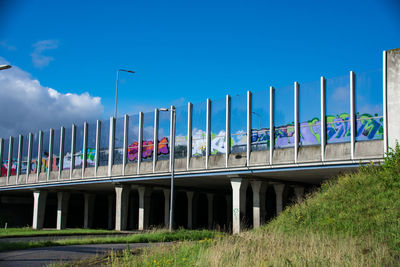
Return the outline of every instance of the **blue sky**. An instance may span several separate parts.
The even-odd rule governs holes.
[[[318,80],[321,75],[328,77],[347,75],[350,70],[358,72],[380,69],[382,65],[382,50],[400,47],[400,5],[393,0],[357,1],[148,1],[0,1],[0,61],[9,63],[17,67],[32,80],[38,80],[41,86],[48,87],[65,96],[66,101],[76,108],[76,101],[86,97],[90,103],[80,113],[94,113],[89,118],[107,118],[113,114],[114,106],[116,71],[120,68],[133,69],[136,74],[120,73],[118,114],[131,114],[173,104],[179,106],[189,102],[203,102],[206,98],[221,99],[227,94],[234,95],[245,94],[246,90],[259,91],[272,85],[277,88],[292,85],[294,81],[309,82]],[[2,116],[17,113],[18,106],[2,107]],[[0,93],[13,94],[12,90],[0,82]],[[79,117],[78,113],[65,113],[59,119]],[[78,100],[70,100],[69,94],[77,95]],[[11,72],[2,71],[1,75],[15,75]]]

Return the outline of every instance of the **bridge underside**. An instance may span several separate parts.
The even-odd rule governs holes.
[[[171,174],[168,170],[168,164],[164,164],[164,168],[158,172],[137,174],[137,170],[125,166],[125,175],[117,175],[115,171],[122,172],[122,166],[114,165],[111,171],[114,175],[105,177],[106,167],[100,167],[96,172],[91,168],[70,171],[61,175],[75,174],[79,177],[56,179],[57,172],[40,174],[38,182],[29,183],[29,180],[37,178],[34,174],[28,176],[28,184],[25,177],[10,177],[8,186],[1,188],[1,211],[8,220],[8,225],[24,225],[31,224],[33,228],[50,227],[60,229],[68,227],[105,228],[120,230],[131,229],[143,230],[152,227],[169,227],[170,190]],[[179,165],[174,178],[174,226],[190,228],[218,228],[236,233],[245,227],[257,227],[280,213],[284,208],[313,190],[324,181],[342,173],[356,171],[360,163],[381,162],[382,154],[377,157],[349,160],[349,155],[344,154],[335,160],[321,162],[321,161],[277,163],[275,165],[257,164],[224,168],[180,170]],[[361,143],[365,146],[381,146],[381,140]],[[234,160],[246,165],[242,155],[234,156]],[[144,162],[140,168],[149,170],[152,162]],[[191,164],[197,165],[204,159],[200,158],[191,159]],[[81,177],[82,173],[97,173],[98,176]],[[210,159],[218,162],[218,155]],[[252,154],[260,157],[261,152]],[[340,148],[344,144],[335,144]],[[129,174],[129,170],[136,173]]]

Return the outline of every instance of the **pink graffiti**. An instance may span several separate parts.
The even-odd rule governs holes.
[[[143,141],[142,146],[142,158],[147,158],[151,156],[152,156],[154,149],[154,142],[152,141]],[[139,142],[135,141],[133,143],[128,146],[128,159],[129,161],[133,161],[138,159],[138,143]],[[168,154],[169,152],[168,141],[167,137],[163,137],[159,142],[158,147],[158,155],[163,154]]]

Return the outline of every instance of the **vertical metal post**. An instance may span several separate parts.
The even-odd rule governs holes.
[[[170,114],[170,137],[169,142],[170,148],[169,165],[169,171],[172,172],[172,164],[174,159],[174,155],[172,153],[172,146],[173,132],[172,130],[173,126],[173,114],[171,109]]]
[[[128,143],[129,125],[129,117],[126,113],[124,116],[124,128],[123,145],[123,150],[122,171],[122,175],[125,175],[125,170],[127,161]]]
[[[231,119],[231,97],[228,95],[226,95],[226,138],[225,142],[226,150],[226,168],[228,168],[229,159],[231,144],[231,131],[230,127]]]
[[[190,158],[192,154],[192,115],[193,107],[192,103],[189,102],[188,105],[188,116],[187,135],[187,170],[189,170],[190,164]]]
[[[21,173],[22,158],[23,148],[23,135],[19,135],[18,152],[17,166],[16,175],[16,184],[18,184],[18,180]]]
[[[100,151],[100,147],[101,129],[101,121],[99,120],[97,120],[96,128],[96,132],[95,157],[95,167],[94,174],[95,178],[97,176],[97,172],[99,164]]]
[[[62,171],[64,167],[64,155],[65,137],[65,128],[62,126],[60,129],[60,141],[59,158],[59,165],[58,176],[58,180],[60,180],[61,179]]]
[[[385,156],[388,151],[388,131],[387,112],[387,52],[383,50],[383,136],[384,146],[383,146]]]
[[[273,163],[273,156],[275,140],[274,127],[274,89],[275,91],[274,87],[270,86],[270,152],[270,165],[274,164]]]
[[[87,166],[87,161],[88,139],[88,124],[86,121],[84,124],[83,145],[83,150],[82,155],[83,153],[82,164],[82,177],[86,176],[85,175],[85,170]]]
[[[355,76],[353,71],[350,71],[350,120],[351,126],[350,124],[351,136],[351,160],[355,159],[354,158],[355,148],[355,133],[356,135],[355,128],[356,128],[355,121]]]
[[[29,177],[31,170],[32,151],[33,141],[33,134],[31,133],[29,133],[28,142],[28,149],[27,162],[26,179],[26,183],[28,183],[29,179]]]
[[[171,118],[172,125],[171,130],[172,134],[171,145],[171,153],[172,157],[171,166],[171,185],[170,192],[171,190],[170,201],[170,213],[169,220],[170,218],[169,225],[169,231],[172,231],[173,227],[174,215],[173,217],[174,205],[174,162],[175,158],[174,156],[175,142],[176,116],[176,110],[174,106],[171,106],[171,112],[172,120]]]
[[[324,77],[320,77],[321,89],[321,93],[320,91],[321,97],[320,101],[321,107],[320,127],[320,132],[321,152],[321,162],[325,161],[325,156],[326,136],[326,81]]]
[[[11,135],[9,138],[9,144],[8,157],[8,161],[7,178],[7,186],[9,183],[9,179],[11,175],[12,168],[13,156],[13,143],[14,139]]]
[[[139,115],[139,127],[138,140],[138,151],[137,168],[137,174],[140,174],[140,167],[142,158],[143,140],[143,112],[140,112]]]
[[[156,108],[154,112],[154,127],[153,150],[153,174],[155,171],[158,154],[158,135],[159,117],[159,110]]]
[[[50,174],[52,170],[53,153],[54,135],[54,129],[50,129],[49,134],[49,144],[48,159],[47,176],[47,180],[48,182],[50,178]]]
[[[114,157],[114,153],[115,135],[115,126],[116,118],[114,117],[110,117],[110,121],[109,138],[109,148],[108,167],[108,176],[111,176],[112,174],[112,169]]]
[[[251,126],[252,108],[252,93],[249,91],[247,91],[247,145],[246,162],[246,166],[249,166],[250,164],[251,145],[252,133]]]
[[[72,179],[74,167],[75,167],[75,157],[76,149],[75,151],[76,141],[76,125],[74,124],[72,124],[71,145],[71,152],[70,169],[70,179]]]
[[[39,178],[42,166],[42,162],[43,146],[43,131],[39,131],[38,149],[37,166],[37,173],[36,182],[39,182]]]
[[[206,114],[206,161],[205,165],[206,169],[208,169],[209,155],[210,157],[211,147],[211,100],[209,99],[207,99]]]
[[[299,84],[300,83],[296,82],[294,84],[294,136],[294,162],[297,163],[298,161],[299,140]]]

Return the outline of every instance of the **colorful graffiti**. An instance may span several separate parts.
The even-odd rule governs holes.
[[[142,158],[148,158],[153,155],[154,146],[154,142],[152,141],[143,141],[142,144]],[[135,141],[133,143],[128,146],[128,154],[127,156],[129,161],[134,161],[138,159],[138,143],[139,142]],[[158,146],[158,155],[165,155],[169,154],[169,150],[168,139],[167,137],[164,137],[159,141]]]
[[[366,114],[356,114],[356,141],[380,140],[383,139],[383,121],[382,116]],[[348,113],[343,113],[336,116],[330,115],[326,116],[326,135],[327,143],[338,143],[350,141],[350,117]],[[320,136],[321,124],[319,118],[314,118],[310,120],[299,124],[299,145],[318,145],[321,141],[321,134]],[[292,123],[284,126],[276,127],[274,132],[275,136],[274,144],[275,148],[279,148],[292,147],[294,143],[294,127]],[[261,150],[270,148],[270,132],[268,128],[252,129],[251,142],[254,150]],[[192,141],[192,156],[205,156],[207,139],[205,131],[201,130],[195,130]],[[218,134],[212,132],[211,139],[211,155],[226,153],[226,139],[225,131],[221,130]],[[231,152],[234,153],[245,151],[247,140],[247,135],[245,130],[241,130],[231,134]],[[143,141],[142,159],[150,158],[153,155],[154,145],[153,141]],[[36,173],[39,165],[36,159],[33,159],[28,166],[26,160],[21,163],[21,173],[25,174],[28,168],[30,173]],[[127,157],[129,161],[134,161],[138,159],[138,142],[136,140],[128,146],[128,153]],[[157,155],[169,155],[169,143],[167,137],[163,137],[158,144],[158,151]],[[91,167],[95,165],[95,160],[96,150],[92,148],[88,148],[87,153],[87,166]],[[176,148],[186,148],[187,136],[176,136]],[[63,169],[67,170],[71,168],[71,154],[67,153],[64,157],[63,162]],[[40,165],[40,172],[47,172],[49,164],[48,156],[44,156]],[[83,156],[82,150],[74,155],[75,163],[75,167],[82,166]],[[99,161],[106,163],[101,165],[106,165],[108,161],[108,150],[103,150],[99,152],[100,157]],[[8,161],[1,162],[1,176],[6,176],[8,168]],[[58,170],[59,166],[59,158],[53,155],[52,164],[52,170]],[[17,167],[17,160],[13,158],[11,166],[11,175],[15,175]],[[122,154],[123,149],[117,150],[116,148],[116,153]]]
[[[356,141],[369,140],[381,140],[383,137],[383,133],[382,118],[377,116],[373,116],[369,114],[356,115]],[[326,133],[327,143],[335,143],[348,142],[350,139],[350,116],[346,112],[337,116],[332,116],[330,115],[326,117]],[[315,145],[320,144],[321,140],[320,131],[321,125],[318,118],[315,118],[306,122],[302,122],[299,126],[300,130],[300,137],[299,141],[300,145]],[[293,146],[294,142],[294,128],[293,124],[275,128],[275,148],[281,148]],[[270,140],[269,129],[261,129],[259,130],[252,130],[252,144],[262,143],[270,145]]]
[[[41,167],[40,172],[47,172],[48,167],[49,165],[49,161],[48,157],[42,159],[40,169]],[[32,160],[29,166],[29,172],[32,173],[36,173],[38,168],[38,162],[36,159]],[[1,176],[7,176],[8,166],[8,161],[3,161],[1,171]],[[11,175],[15,175],[16,174],[17,166],[17,160],[13,158],[11,168]],[[24,162],[21,162],[21,174],[26,174],[26,172],[28,168],[28,164],[26,161],[22,161]],[[58,157],[54,156],[53,157],[52,166],[52,170],[58,170]]]
[[[91,167],[95,165],[94,163],[95,155],[95,149],[90,149],[90,147],[87,151],[87,166]],[[41,159],[40,172],[47,172],[49,164],[49,160],[48,156]],[[64,157],[63,164],[63,170],[70,169],[71,163],[71,154],[67,153]],[[36,173],[39,165],[37,160],[33,159],[30,163],[29,168],[29,173]],[[59,168],[59,157],[54,155],[53,154],[52,161],[52,170],[56,172]],[[81,166],[83,158],[83,152],[79,152],[75,157],[75,167]],[[1,176],[7,176],[8,165],[8,161],[3,161],[1,167]],[[25,174],[28,168],[28,164],[25,159],[21,163],[21,174]],[[12,164],[11,175],[15,175],[17,167],[17,159],[13,159]]]

